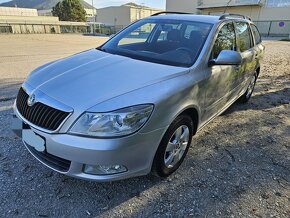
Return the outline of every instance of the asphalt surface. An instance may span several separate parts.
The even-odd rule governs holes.
[[[290,217],[290,112],[289,108],[290,98],[290,42],[265,42],[267,47],[265,59],[255,92],[249,103],[244,105],[235,104],[196,135],[193,139],[192,145],[187,157],[178,172],[166,179],[160,179],[152,175],[109,183],[98,183],[79,180],[56,173],[45,167],[32,157],[22,144],[21,140],[14,136],[10,130],[13,100],[22,82],[31,70],[44,63],[93,47],[103,42],[104,38],[67,35],[0,35],[0,197],[0,217],[158,217],[182,217],[186,216],[201,217]]]

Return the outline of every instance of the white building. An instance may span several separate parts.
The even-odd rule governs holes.
[[[175,11],[188,12],[202,14],[223,14],[224,12],[231,13],[236,13],[246,15],[250,17],[255,21],[281,21],[290,20],[290,0],[227,0],[177,0],[166,0],[166,11]]]
[[[197,14],[198,13],[198,9],[197,8],[201,1],[197,0],[166,0],[166,11],[182,12],[193,13]]]
[[[197,14],[212,15],[219,15],[225,13],[229,13],[242,14],[251,17],[256,24],[259,29],[260,33],[264,36],[277,36],[282,37],[289,36],[290,30],[290,0],[214,0],[166,0],[166,11],[173,11],[188,12]]]
[[[24,8],[7,7],[0,7],[0,16],[38,16],[37,10],[36,9]]]
[[[122,28],[137,20],[141,19],[145,17],[150,16],[155,13],[162,11],[162,9],[160,9],[152,8],[132,3],[130,3],[123,5],[119,6],[115,6],[97,9],[97,21],[106,25]]]

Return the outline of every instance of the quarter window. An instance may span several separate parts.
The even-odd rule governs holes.
[[[217,58],[221,51],[224,50],[236,50],[236,39],[235,34],[234,27],[232,23],[228,23],[223,26],[218,34],[217,38],[214,45],[212,53],[212,57],[213,59]]]
[[[253,31],[254,36],[256,44],[262,43],[261,42],[261,37],[259,32],[256,26],[255,25],[251,25],[251,27]]]
[[[239,39],[240,51],[243,52],[249,50],[252,46],[252,39],[250,31],[249,26],[247,23],[241,22],[236,22],[236,31]]]

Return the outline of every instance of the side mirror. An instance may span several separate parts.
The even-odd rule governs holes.
[[[216,59],[213,59],[209,61],[209,66],[218,65],[240,65],[242,62],[242,58],[239,52],[234,51],[230,50],[222,50]]]

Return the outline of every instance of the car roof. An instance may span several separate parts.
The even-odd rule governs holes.
[[[220,20],[221,16],[209,15],[204,15],[186,14],[179,14],[169,13],[171,14],[166,14],[154,15],[150,17],[146,18],[147,19],[153,19],[172,20],[180,20],[189,21],[202,22],[206,23],[215,24],[223,21],[230,20],[238,20],[246,22],[250,22],[249,20],[245,19],[238,18],[234,17],[228,17]]]

